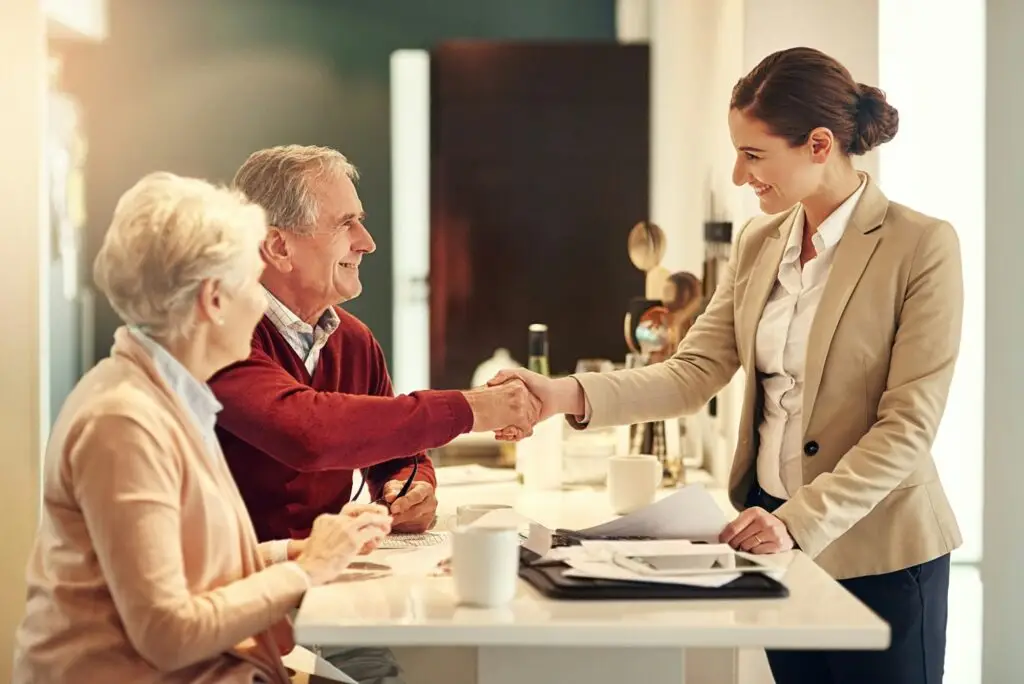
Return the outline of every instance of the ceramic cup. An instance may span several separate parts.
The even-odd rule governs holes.
[[[515,528],[506,528],[482,526],[458,527],[452,534],[452,555],[451,568],[456,597],[461,605],[494,608],[507,604],[515,596],[519,565],[519,535]]]
[[[608,463],[607,488],[612,509],[615,514],[622,515],[636,511],[654,502],[657,489],[662,480],[662,465],[656,457],[651,455],[626,455],[610,457]]]

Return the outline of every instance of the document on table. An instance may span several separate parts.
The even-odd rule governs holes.
[[[613,558],[614,554],[655,556],[660,555],[673,555],[734,553],[727,544],[694,544],[681,540],[660,540],[656,541],[585,541],[579,546],[562,548],[553,550],[560,552],[561,560],[571,568],[563,574],[572,577],[672,584],[718,588],[738,578],[738,573],[715,573],[668,576],[654,576],[640,574],[615,564]]]
[[[515,471],[509,468],[491,468],[476,464],[440,467],[435,470],[435,474],[438,486],[446,487],[451,486],[481,484],[492,484],[509,482],[514,483],[516,479]]]
[[[579,532],[589,536],[644,536],[659,539],[684,539],[695,541],[716,542],[727,521],[721,509],[704,487],[700,485],[689,485],[662,499],[635,512]]]
[[[647,583],[681,585],[717,588],[725,585],[740,577],[740,573],[663,576],[642,575],[616,565],[607,562],[569,561],[570,568],[563,572],[563,576],[582,578],[627,581]]]
[[[676,555],[735,554],[742,557],[750,555],[735,551],[726,544],[694,544],[681,540],[659,540],[655,541],[585,541],[579,546],[552,549],[551,554],[570,567],[563,574],[570,577],[695,586],[714,588],[720,587],[740,577],[740,573],[716,573],[664,576],[647,575],[634,572],[615,563],[613,559],[613,554],[654,556],[663,555]],[[763,573],[780,581],[784,571],[782,567]]]
[[[293,650],[281,658],[287,668],[295,671],[300,675],[292,682],[300,682],[307,681],[311,683],[320,681],[341,682],[348,684],[359,684],[353,679],[332,665],[321,657],[301,646],[295,646]]]

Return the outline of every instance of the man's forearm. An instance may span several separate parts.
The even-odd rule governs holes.
[[[472,417],[464,400],[455,392],[429,392],[397,398],[340,394],[306,389],[285,394],[262,394],[254,388],[247,397],[243,388],[237,388],[227,400],[219,421],[221,428],[299,472],[314,472],[322,470],[366,468],[442,445],[470,427]]]

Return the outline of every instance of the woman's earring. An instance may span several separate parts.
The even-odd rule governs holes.
[[[218,318],[216,322],[218,326],[223,326],[225,322],[226,321],[222,318]]]

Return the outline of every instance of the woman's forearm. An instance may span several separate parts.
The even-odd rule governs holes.
[[[586,403],[584,391],[580,383],[573,377],[565,377],[554,381],[553,390],[555,409],[554,413],[576,416],[583,416],[586,409]]]
[[[293,561],[297,559],[301,553],[306,543],[306,540],[287,539],[280,539],[260,543],[258,546],[259,553],[265,565],[271,565],[288,561]]]

